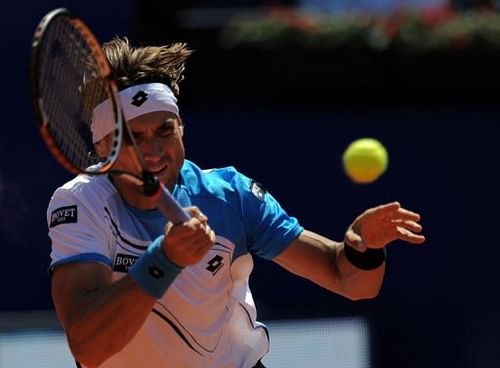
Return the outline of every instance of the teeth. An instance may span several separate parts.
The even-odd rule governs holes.
[[[164,166],[157,170],[152,170],[151,172],[154,174],[156,174],[164,170],[167,166],[166,164],[165,166]]]

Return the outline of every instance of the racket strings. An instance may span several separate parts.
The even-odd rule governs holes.
[[[99,68],[85,39],[66,17],[59,17],[44,34],[45,44],[41,52],[41,63],[46,66],[41,71],[39,87],[41,88],[40,94],[43,98],[43,110],[49,123],[48,128],[57,146],[66,158],[83,171],[89,166],[97,163],[98,159],[96,155],[88,154],[94,151],[91,128],[92,112],[95,106],[107,98],[108,92],[105,81],[101,77]]]

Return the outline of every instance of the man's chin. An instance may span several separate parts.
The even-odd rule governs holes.
[[[174,179],[168,172],[168,170],[166,170],[162,172],[161,171],[160,175],[156,175],[156,176],[160,182],[170,190],[172,190],[175,184],[176,184],[177,178],[175,177]]]

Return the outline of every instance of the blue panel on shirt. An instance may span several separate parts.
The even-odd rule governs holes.
[[[184,207],[191,205],[197,206],[207,215],[210,225],[217,235],[227,238],[237,246],[232,257],[233,261],[238,257],[249,252],[266,259],[271,259],[278,255],[292,242],[299,236],[303,229],[298,223],[297,219],[288,215],[274,198],[256,183],[232,167],[203,171],[193,163],[186,160],[181,171],[181,179],[173,194]],[[165,221],[158,211],[145,211],[134,209],[128,209],[142,223],[152,240],[162,234]]]

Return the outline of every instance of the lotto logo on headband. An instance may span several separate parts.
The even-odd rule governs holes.
[[[75,205],[69,206],[61,207],[51,212],[51,216],[50,223],[50,229],[58,225],[68,223],[77,223],[77,206]]]
[[[148,94],[142,90],[138,92],[132,97],[132,101],[131,104],[137,107],[140,107],[143,103],[147,101],[148,97],[147,99]]]
[[[173,92],[167,85],[160,83],[146,83],[130,87],[123,90],[118,93],[119,101],[123,110],[123,116],[126,122],[138,116],[152,112],[161,111],[167,111],[179,116],[179,110],[177,104],[177,100]],[[111,101],[107,99],[96,107],[93,111],[91,126],[93,144],[97,142],[116,129],[116,119]],[[149,103],[145,104],[146,100]]]

